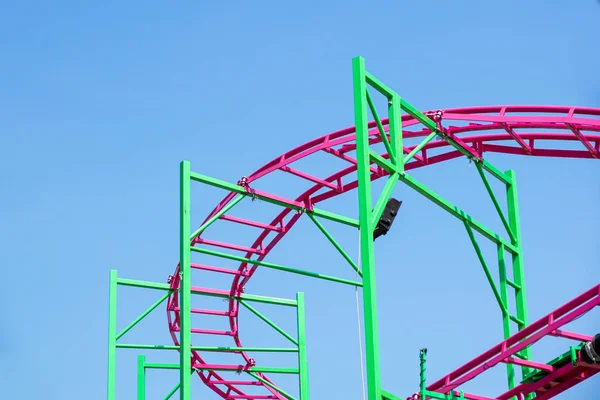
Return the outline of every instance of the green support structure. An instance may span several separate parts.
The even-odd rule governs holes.
[[[116,349],[117,333],[116,329],[117,315],[117,270],[110,270],[109,291],[108,340],[108,351],[107,396],[107,400],[115,400],[116,392]]]
[[[420,349],[420,382],[419,389],[420,399],[424,400],[428,399],[447,400],[463,400],[465,399],[463,390],[462,392],[461,390],[457,396],[454,391],[453,391],[448,394],[442,394],[435,392],[428,391],[426,388],[426,376],[427,348]]]
[[[145,398],[145,369],[179,369],[179,382],[166,398],[170,398],[179,390],[180,400],[191,400],[191,376],[195,371],[232,370],[214,363],[208,368],[192,364],[192,351],[215,352],[263,351],[277,353],[298,352],[298,368],[280,368],[249,366],[242,371],[253,377],[257,382],[291,400],[296,400],[291,395],[261,376],[262,372],[298,374],[300,400],[308,400],[310,395],[307,357],[304,294],[298,293],[296,299],[280,299],[243,293],[230,294],[225,291],[191,287],[191,252],[343,284],[363,288],[363,307],[366,356],[367,394],[369,400],[400,399],[381,388],[381,381],[374,245],[374,231],[399,181],[403,183],[436,204],[463,223],[501,311],[504,337],[511,336],[513,322],[519,331],[528,324],[515,173],[511,171],[502,172],[461,145],[460,139],[447,136],[435,122],[406,101],[366,70],[363,58],[357,56],[353,61],[353,94],[356,131],[357,189],[359,216],[358,220],[274,195],[193,172],[187,160],[180,163],[180,211],[179,288],[171,288],[170,284],[118,278],[116,270],[110,273],[107,400],[115,400],[116,349],[133,349],[179,351],[179,364],[147,363],[144,354],[138,357],[138,399]],[[247,197],[260,200],[306,214],[356,273],[358,279],[350,280],[245,257],[210,250],[192,245],[197,236]],[[501,236],[405,172],[405,164],[419,158],[418,154],[435,138],[441,138],[475,163],[482,181],[507,232]],[[286,348],[191,346],[191,299],[193,295],[211,296],[233,299],[291,342],[295,346]],[[179,296],[179,345],[125,344],[116,342],[170,296]],[[192,233],[190,218],[192,181],[226,190],[235,195],[232,199]],[[119,285],[167,292],[121,331],[117,334],[117,289]],[[248,302],[255,302],[297,307],[297,338],[293,337],[251,306]],[[318,220],[325,219],[359,229],[359,259],[356,263]],[[403,147],[402,110],[432,131],[410,151]],[[478,243],[476,233],[497,245],[498,285]],[[371,175],[373,170],[371,164],[386,172],[388,176],[381,193],[376,200],[372,199]],[[486,175],[494,176],[506,187],[508,213],[504,213]],[[426,351],[421,351],[421,395],[444,400],[464,398],[453,394],[448,397],[428,391],[425,386]],[[386,131],[369,90],[373,89],[386,98],[389,123]],[[370,139],[378,135],[387,151],[388,159],[370,148]],[[508,385],[511,389],[516,383],[513,364],[507,364]],[[514,290],[516,316],[510,313],[509,290]],[[511,255],[512,280],[507,276],[506,253]],[[375,132],[369,131],[369,110],[375,120]],[[519,354],[525,360],[531,359],[528,347]],[[522,376],[530,370],[522,366]]]
[[[407,102],[382,82],[366,71],[363,57],[355,57],[353,61],[354,97],[356,136],[361,264],[363,275],[364,316],[367,362],[368,400],[381,400],[377,312],[376,303],[375,264],[372,233],[398,180],[404,183],[463,222],[501,311],[504,339],[512,335],[511,323],[515,323],[519,331],[528,324],[517,196],[515,175],[513,171],[502,172],[485,160],[478,158],[471,152],[460,145],[458,140],[447,136],[440,130],[435,122]],[[475,163],[482,180],[506,230],[508,238],[504,238],[406,173],[404,165],[436,137],[442,138]],[[405,156],[401,138],[402,130],[400,110],[404,110],[432,132]],[[498,248],[499,282],[497,286],[475,236],[475,232],[496,244]],[[390,174],[373,210],[371,202],[371,166],[372,162]],[[368,110],[375,119],[375,125],[389,156],[389,161],[369,148]],[[388,139],[368,89],[374,89],[385,97],[388,103],[389,135]],[[506,185],[508,217],[504,214],[488,180],[486,172]],[[506,277],[505,252],[512,255],[513,282]],[[515,289],[516,316],[510,313],[508,290]],[[515,384],[514,365],[507,364],[508,387],[513,388]],[[520,354],[524,360],[530,360],[530,351],[529,347]],[[527,367],[522,367],[522,377],[530,371]]]
[[[296,298],[297,302],[297,326],[298,348],[299,377],[300,399],[305,400],[309,400],[310,395],[309,392],[308,369],[308,365],[306,345],[305,311],[304,297],[304,293],[298,293]]]
[[[236,298],[241,304],[275,330],[291,341],[296,347],[280,348],[218,346],[192,346],[190,341],[188,346],[187,359],[190,365],[184,366],[189,373],[183,374],[181,366],[186,362],[180,358],[180,362],[176,364],[156,363],[147,363],[145,354],[138,355],[137,362],[137,400],[145,400],[146,390],[146,369],[178,369],[180,373],[179,382],[164,399],[169,400],[178,390],[181,398],[186,380],[182,379],[183,375],[187,375],[187,382],[191,382],[190,378],[196,370],[226,371],[230,369],[223,367],[202,368],[201,366],[191,364],[191,351],[212,352],[241,352],[297,353],[298,366],[294,368],[266,367],[259,366],[246,368],[244,371],[267,386],[280,393],[290,400],[297,400],[280,388],[260,377],[257,373],[297,374],[299,378],[299,384],[300,400],[310,400],[307,359],[304,292],[298,292],[295,300],[243,294]],[[115,387],[116,349],[132,349],[174,351],[179,351],[181,356],[183,346],[167,345],[137,344],[118,343],[119,339],[132,329],[142,320],[167,299],[168,295],[172,293],[171,287],[167,284],[119,278],[116,270],[110,270],[109,311],[109,341],[107,399],[112,400],[116,398]],[[118,334],[116,329],[117,325],[117,286],[126,286],[154,290],[162,290],[167,292]],[[249,304],[249,302],[254,302],[296,307],[297,338],[294,338]],[[189,296],[195,295],[228,297],[214,293],[202,293],[190,289]]]
[[[138,375],[137,398],[139,400],[145,400],[146,396],[146,368],[145,364],[146,362],[145,355],[138,355],[138,367],[137,371]]]
[[[524,328],[529,324],[526,297],[523,255],[521,241],[520,221],[515,172],[511,170],[506,172],[511,180],[511,184],[507,188],[507,197],[509,220],[510,228],[514,235],[515,239],[513,244],[518,248],[518,252],[512,256],[513,278],[513,283],[507,280],[507,284],[515,290],[515,299],[518,323],[517,321],[518,331]],[[527,360],[531,360],[531,348],[527,347],[521,354],[522,358]],[[526,367],[522,367],[522,377],[529,375],[530,369]]]
[[[379,400],[381,396],[381,378],[379,358],[378,319],[376,297],[376,282],[373,237],[374,225],[371,217],[372,211],[371,187],[367,113],[366,104],[366,89],[364,60],[356,57],[353,62],[355,119],[357,159],[359,218],[360,242],[360,262],[363,274],[363,290],[365,345],[366,349],[367,391],[369,400]]]
[[[180,400],[191,400],[191,378],[189,372],[192,368],[191,361],[191,292],[190,229],[190,165],[188,161],[182,161],[180,165],[180,278],[180,289],[179,293],[180,303],[180,332],[179,339],[180,347],[179,351],[180,355]]]

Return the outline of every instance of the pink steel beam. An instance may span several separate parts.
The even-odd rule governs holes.
[[[564,325],[583,315],[600,304],[600,285],[597,285],[549,314],[541,318],[494,347],[429,386],[428,390],[437,391],[441,393],[445,393],[456,388],[507,358],[512,356]]]
[[[455,139],[459,138],[462,145],[479,158],[491,152],[542,157],[580,158],[585,159],[597,158],[600,154],[600,109],[594,108],[559,106],[484,106],[441,110],[445,133]],[[296,204],[314,204],[357,188],[357,181],[349,181],[342,185],[342,179],[356,172],[356,160],[346,154],[355,148],[354,127],[349,127],[310,141],[274,159],[247,177],[248,184],[259,180],[263,177],[278,170],[285,170],[292,163],[322,151],[348,162],[348,166],[326,178],[321,179],[312,187],[291,200]],[[283,209],[268,225],[226,215],[222,219],[262,229],[246,258],[262,250],[257,259],[262,261],[301,217],[288,209]],[[405,166],[406,170],[432,165],[463,156],[443,140],[435,140],[423,148],[420,156]],[[243,395],[234,382],[219,378],[216,372],[199,372],[200,379],[221,397],[227,398],[228,394],[210,380],[221,379],[228,390]],[[238,274],[233,276],[230,293],[240,293],[256,269],[247,265],[241,262]],[[426,129],[412,131],[406,128],[420,126],[417,120],[408,115],[402,115],[403,139],[420,138],[428,135],[430,131]],[[237,347],[243,347],[237,330],[239,304],[235,298],[229,298],[230,323],[234,341]],[[557,149],[544,149],[536,146],[541,140],[559,142],[581,142],[583,150]],[[173,341],[177,344],[174,329],[178,327],[177,296],[172,296],[168,303],[168,319]],[[230,192],[217,206],[206,219],[211,217],[236,196]],[[382,141],[374,121],[369,124],[374,144]],[[371,179],[376,180],[387,175],[385,171],[372,167]],[[174,288],[179,287],[178,268],[170,285]],[[198,352],[193,352],[194,363],[205,363]],[[427,157],[427,151],[434,149],[442,150],[441,154]],[[264,247],[263,244],[271,232],[277,232]],[[248,364],[250,358],[245,352],[241,355]],[[389,123],[385,118],[382,123],[387,132]],[[405,153],[409,152],[416,146],[405,146]],[[519,129],[529,129],[526,133],[517,133]],[[547,116],[530,115],[546,112]],[[281,395],[274,393],[275,398],[284,399]],[[457,126],[451,125],[452,121],[460,122]],[[532,134],[531,129],[539,130]]]
[[[551,333],[552,336],[561,337],[574,340],[580,342],[585,342],[590,341],[594,338],[593,337],[588,335],[584,335],[572,332],[557,329],[552,332]]]
[[[220,267],[212,266],[201,264],[191,263],[191,268],[210,271],[223,273],[226,274],[237,275],[241,275],[245,276],[247,274],[242,271],[229,269]]]
[[[211,315],[220,316],[230,316],[231,314],[230,312],[226,311],[213,310],[203,309],[191,308],[191,312],[197,314]],[[178,312],[180,311],[180,307],[173,307],[169,310]]]
[[[277,232],[281,232],[282,229],[281,226],[274,226],[253,221],[240,218],[227,215],[223,215],[220,219],[221,219],[241,224],[263,229],[264,230],[268,230]]]
[[[293,175],[300,177],[304,179],[327,187],[334,190],[340,190],[339,187],[331,183],[315,177],[306,173],[293,169],[286,165],[281,167],[280,169]]]
[[[552,372],[555,370],[552,366],[542,363],[524,360],[517,357],[508,357],[501,362],[508,363],[528,367],[535,368],[547,372]]]
[[[211,246],[219,247],[242,252],[256,254],[262,254],[262,249],[256,249],[227,243],[210,240],[196,238],[195,243],[198,244],[203,244]]]
[[[570,129],[572,130],[575,135],[582,143],[591,153],[594,158],[598,158],[597,150],[593,146],[581,133],[578,128],[575,127],[570,125]]]
[[[561,393],[580,382],[600,372],[598,369],[585,365],[578,364],[573,366],[570,362],[537,381],[519,385],[497,397],[498,400],[507,400],[515,396],[519,396],[523,398],[531,393],[536,393],[536,399],[549,399]]]

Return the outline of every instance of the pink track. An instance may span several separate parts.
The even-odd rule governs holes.
[[[579,158],[600,158],[600,109],[562,106],[486,106],[450,109],[425,113],[432,116],[438,116],[441,129],[478,158],[489,152],[544,157]],[[349,127],[308,142],[274,159],[247,177],[248,186],[254,184],[262,177],[276,171],[284,171],[315,183],[312,187],[297,196],[295,200],[283,199],[285,203],[308,207],[356,188],[358,183],[348,177],[356,171],[356,160],[347,154],[355,149],[355,127]],[[301,215],[285,207],[269,225],[226,215],[221,218],[232,223],[254,226],[261,231],[254,243],[248,247],[197,238],[193,243],[221,247],[239,251],[247,257],[255,255],[257,260],[263,260],[299,219]],[[215,371],[198,371],[199,376],[205,384],[224,399],[286,399],[281,394],[256,380],[236,381],[224,379]],[[325,178],[315,177],[292,168],[290,164],[320,152],[324,152],[347,162],[348,166]],[[434,164],[460,157],[461,153],[442,140],[434,140],[423,148],[404,168],[409,170]],[[239,303],[234,299],[229,299],[229,312],[202,310],[192,310],[192,312],[226,316],[230,324],[230,331],[193,330],[198,333],[231,336],[236,347],[242,347],[238,323]],[[242,263],[237,271],[202,265],[194,267],[232,275],[231,289],[226,295],[237,296],[258,267]],[[409,115],[404,115],[402,121],[404,141],[426,136],[431,132]],[[174,343],[179,344],[175,333],[179,330],[179,309],[177,296],[172,294],[167,304],[168,323]],[[243,370],[251,363],[248,354],[241,352],[240,365],[219,365],[223,370]],[[266,395],[245,394],[242,388],[247,385],[264,386],[272,394]],[[539,146],[542,140],[570,144],[569,148],[546,148]],[[206,220],[219,211],[236,196],[230,192],[215,208]],[[381,143],[381,138],[373,121],[369,125],[372,144]],[[192,351],[193,364],[215,367],[214,363],[207,363],[198,352]],[[387,176],[387,171],[373,165],[371,176],[372,181]],[[179,285],[179,266],[170,285],[176,289]],[[265,239],[270,232],[277,233],[267,244]],[[407,155],[416,144],[403,148]],[[573,143],[577,143],[581,150],[572,150]],[[218,290],[200,289],[207,292],[224,292]],[[387,118],[381,122],[387,131]],[[268,380],[262,373],[257,375]]]

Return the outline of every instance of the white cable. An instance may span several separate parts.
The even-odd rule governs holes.
[[[358,286],[355,286],[356,308],[357,312],[358,332],[359,344],[360,358],[361,372],[362,386],[363,400],[366,400],[365,377],[364,374],[364,364],[363,355],[362,338],[361,331],[362,327],[360,314],[360,310],[358,290]],[[359,238],[358,249],[358,257],[357,264],[358,270],[361,270],[361,266],[360,259],[361,255],[360,248],[360,229],[358,237]],[[357,270],[356,276],[356,280],[358,281],[359,275]]]

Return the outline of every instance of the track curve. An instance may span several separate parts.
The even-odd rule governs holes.
[[[438,126],[446,135],[457,139],[481,157],[491,152],[542,157],[583,158],[600,158],[600,108],[557,106],[484,106],[430,111],[425,114],[437,120]],[[248,186],[274,171],[283,171],[314,182],[313,186],[296,197],[295,201],[312,205],[357,188],[357,181],[343,182],[344,178],[356,171],[356,161],[346,154],[355,149],[355,127],[349,127],[310,141],[274,159],[247,177]],[[257,260],[263,260],[299,219],[301,215],[289,209],[285,209],[274,217],[269,227],[261,227],[262,231],[244,257],[258,255]],[[347,162],[348,166],[323,179],[309,176],[288,166],[293,163],[319,152],[328,153]],[[461,153],[442,140],[436,140],[427,144],[412,161],[405,165],[406,171],[461,157]],[[282,395],[265,385],[272,394],[267,397],[246,396],[243,389],[234,381],[227,381],[214,371],[207,372],[197,371],[198,375],[207,386],[224,399],[243,398],[262,398],[285,399]],[[402,115],[402,122],[404,143],[413,139],[427,136],[431,131],[422,127],[418,121],[409,115]],[[175,344],[179,345],[176,333],[179,329],[178,298],[174,291],[167,303],[167,315],[170,333]],[[229,334],[237,347],[242,347],[238,324],[239,303],[234,299],[230,299],[228,317],[231,330]],[[239,274],[234,276],[230,290],[231,295],[239,294],[258,266],[239,265]],[[371,144],[381,143],[381,137],[373,121],[369,123]],[[230,202],[235,196],[230,192],[207,217],[206,221]],[[387,176],[387,172],[373,165],[371,172],[371,181]],[[197,364],[208,364],[198,352],[192,351],[192,363]],[[171,287],[175,289],[179,287],[179,265],[171,281]],[[251,362],[248,354],[241,352],[240,365],[247,365]],[[195,246],[203,243],[202,233],[191,242]],[[277,227],[275,236],[267,243],[263,242],[272,231]],[[551,148],[539,145],[550,141],[555,144]],[[404,148],[405,154],[415,148],[415,144]],[[387,132],[389,122],[385,118],[382,123]],[[231,222],[240,223],[234,219],[225,218]],[[264,379],[269,379],[262,374],[258,374]]]

